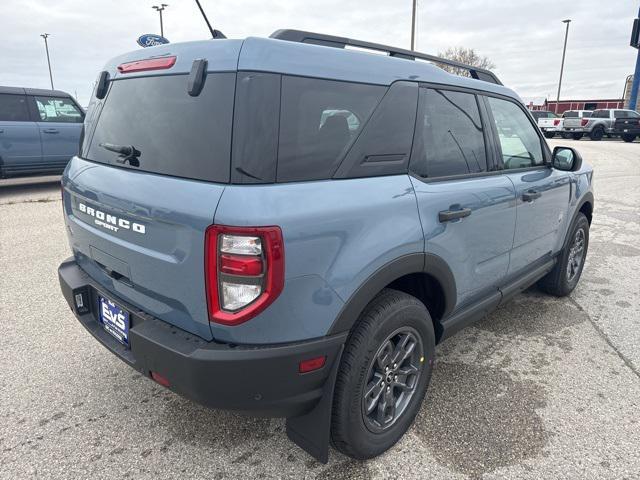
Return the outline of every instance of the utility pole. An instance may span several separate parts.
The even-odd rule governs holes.
[[[50,35],[46,33],[39,35],[44,39],[46,52],[48,67],[49,72],[51,87],[51,89],[54,90],[54,86],[52,77],[52,73],[50,59],[47,38]]]
[[[170,5],[162,3],[160,6],[156,5],[155,5],[151,7],[157,11],[158,11],[160,19],[160,28],[161,36],[164,37],[163,26],[163,15],[162,13],[165,8],[169,6]]]
[[[415,50],[415,34],[416,18],[417,0],[413,0],[412,3],[412,13],[411,34],[411,50]]]
[[[635,26],[632,36],[632,46],[638,49],[638,51],[633,81],[630,94],[630,98],[628,108],[631,110],[636,110],[637,104],[638,91],[640,86],[640,25],[640,10],[639,8],[638,18],[635,23],[634,28]],[[633,44],[635,39],[635,46]],[[637,37],[634,39],[633,37]]]
[[[554,113],[557,113],[560,96],[563,72],[565,60],[566,50],[568,35],[570,19],[566,19],[561,22],[566,24],[566,28],[565,35],[563,51],[561,66],[559,82],[557,96],[557,102],[555,106]]]

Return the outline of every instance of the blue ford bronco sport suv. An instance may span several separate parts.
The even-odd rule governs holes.
[[[364,460],[388,450],[411,425],[421,405],[434,366],[435,345],[536,282],[551,295],[566,296],[577,286],[586,257],[593,206],[592,171],[572,148],[556,147],[552,153],[516,93],[504,87],[493,73],[419,53],[345,38],[282,29],[269,38],[223,39],[158,46],[116,57],[99,76],[85,123],[81,151],[69,164],[62,179],[65,222],[73,256],[58,267],[62,292],[81,324],[101,343],[127,364],[173,391],[209,407],[287,418],[287,436],[322,462],[327,460],[329,444],[347,455]],[[464,68],[470,77],[452,75],[432,63]]]

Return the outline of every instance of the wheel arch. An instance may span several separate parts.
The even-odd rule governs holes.
[[[351,330],[367,304],[381,291],[386,288],[392,288],[415,296],[425,304],[432,318],[437,342],[440,338],[443,331],[441,321],[451,312],[455,306],[457,292],[454,277],[448,265],[441,257],[432,254],[416,253],[400,257],[384,265],[374,272],[354,293],[345,304],[329,330],[328,335]]]

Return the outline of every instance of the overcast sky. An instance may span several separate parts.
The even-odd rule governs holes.
[[[452,46],[474,47],[479,54],[489,57],[496,65],[496,72],[504,84],[516,90],[523,98],[542,97],[555,98],[561,60],[565,18],[571,18],[562,98],[621,98],[626,76],[633,72],[637,51],[628,46],[632,20],[638,14],[639,0],[418,0],[417,49],[429,53],[436,53]],[[150,0],[1,0],[0,15],[0,85],[50,88],[43,40],[38,34],[48,33],[55,88],[76,94],[81,104],[86,105],[97,73],[109,58],[124,52],[137,49],[136,38],[142,33],[159,33],[158,15],[150,6],[160,3]],[[200,0],[212,23],[228,37],[267,36],[278,28],[295,28],[345,36],[409,48],[411,0],[312,0]],[[193,0],[163,0],[169,4],[164,15],[165,36],[173,42],[208,38],[208,30]]]

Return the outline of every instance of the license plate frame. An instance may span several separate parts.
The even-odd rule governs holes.
[[[99,320],[105,331],[115,338],[120,343],[129,348],[130,315],[128,311],[114,301],[103,295],[98,295],[99,313]]]

